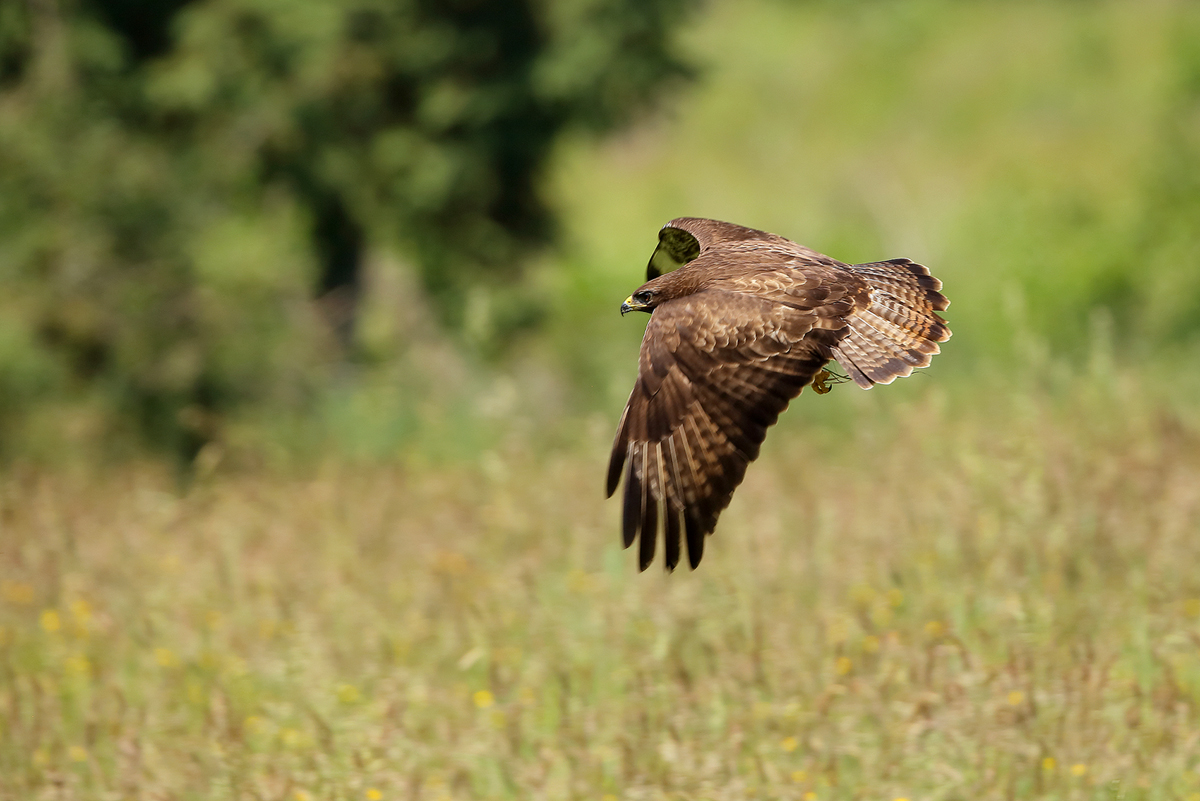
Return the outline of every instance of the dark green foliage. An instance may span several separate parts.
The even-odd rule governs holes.
[[[293,403],[305,397],[312,377],[350,341],[364,253],[373,245],[409,253],[444,322],[458,327],[468,291],[501,290],[519,280],[524,255],[552,238],[554,222],[537,188],[554,140],[569,129],[604,131],[627,120],[684,68],[668,48],[668,25],[679,19],[689,0],[579,0],[546,4],[525,0],[326,0],[286,3],[251,0],[79,0],[62,4],[22,2],[0,4],[0,276],[7,291],[0,303],[0,421],[8,444],[48,407],[106,408],[99,426],[123,419],[154,441],[187,456],[209,438],[227,411],[255,403]],[[314,294],[336,294],[345,313],[323,321],[310,302]],[[517,327],[529,320],[502,310],[492,328]]]

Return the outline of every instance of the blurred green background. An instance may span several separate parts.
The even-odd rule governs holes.
[[[1189,1],[424,0],[0,0],[0,799],[236,799],[369,801],[466,799],[890,801],[1040,799],[1200,799],[1200,140],[1200,4]],[[930,368],[887,387],[801,395],[771,433],[694,571],[637,573],[601,484],[614,426],[634,378],[645,317],[620,317],[618,304],[640,283],[660,225],[678,215],[716,217],[777,232],[849,263],[909,256],[944,281],[953,336]]]
[[[711,216],[776,231],[849,262],[904,255],[927,264],[946,282],[955,339],[929,373],[949,385],[1022,370],[1036,350],[1068,363],[1084,359],[1100,339],[1122,365],[1157,359],[1156,376],[1185,381],[1200,324],[1200,16],[1191,3],[830,3],[568,0],[542,3],[338,2],[7,2],[0,10],[0,264],[6,289],[0,321],[0,450],[7,460],[154,451],[187,464],[210,443],[225,457],[305,459],[316,453],[391,458],[425,450],[473,452],[504,432],[497,422],[528,414],[542,431],[571,429],[581,413],[616,415],[631,379],[640,326],[615,314],[617,303],[639,283],[659,225],[676,215]]]

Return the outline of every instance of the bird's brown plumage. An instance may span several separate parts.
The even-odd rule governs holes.
[[[699,564],[705,541],[759,449],[769,426],[830,359],[835,359],[858,385],[866,389],[927,366],[951,332],[937,312],[949,306],[938,282],[924,266],[902,259],[858,265],[847,265],[773,234],[714,220],[679,218],[665,225],[647,269],[649,280],[621,308],[652,312],[641,346],[638,377],[619,424],[608,469],[607,492],[611,497],[624,475],[623,535],[626,548],[639,538],[639,564],[643,570],[652,562],[660,528],[663,532],[666,568],[678,565],[684,539],[692,568]]]

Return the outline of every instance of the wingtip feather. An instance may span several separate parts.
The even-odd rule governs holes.
[[[685,513],[685,526],[689,564],[691,569],[695,570],[701,562],[703,556],[705,533],[702,525],[696,513]]]
[[[655,553],[657,534],[657,522],[658,502],[650,496],[644,484],[642,522],[639,546],[639,570],[644,571],[652,564]]]
[[[679,512],[667,504],[666,513],[664,519],[664,546],[665,568],[667,572],[673,572],[680,559],[681,538]]]
[[[640,508],[642,493],[641,483],[636,474],[632,460],[630,460],[626,474],[626,484],[624,492],[622,524],[623,545],[626,549],[631,546],[636,539],[641,518]]]

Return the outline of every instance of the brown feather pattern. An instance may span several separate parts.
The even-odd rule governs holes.
[[[653,561],[659,529],[663,531],[666,568],[675,569],[685,544],[692,568],[701,561],[704,543],[778,416],[830,359],[836,359],[860,387],[889,382],[927,365],[951,332],[937,312],[949,306],[938,280],[923,266],[904,259],[849,266],[776,235],[714,220],[679,218],[666,225],[652,263],[684,265],[645,284],[634,297],[650,297],[641,309],[651,311],[639,358],[639,375],[618,425],[607,476],[607,493],[613,495],[624,473],[623,538],[626,548],[639,539],[639,565],[643,570]]]

